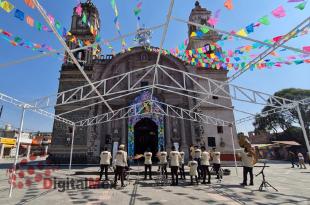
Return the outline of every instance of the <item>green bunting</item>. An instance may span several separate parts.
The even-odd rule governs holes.
[[[82,21],[85,25],[87,22],[87,18],[85,13],[83,13]]]
[[[303,10],[305,8],[306,4],[306,2],[304,2],[299,4],[294,8],[300,9],[298,10]]]
[[[39,22],[35,22],[35,25],[39,32],[40,31],[42,30],[42,24]]]
[[[259,22],[264,25],[269,25],[270,23],[268,16],[263,16],[263,17],[259,19]]]
[[[205,26],[204,26],[199,29],[205,34],[209,32],[209,28],[208,28]]]
[[[60,23],[57,21],[55,21],[55,26],[57,30],[58,28],[58,31],[61,27]]]

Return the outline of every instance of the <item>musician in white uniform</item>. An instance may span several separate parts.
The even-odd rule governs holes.
[[[210,172],[209,168],[210,164],[209,159],[210,161],[210,156],[209,151],[208,153],[203,145],[201,148],[202,153],[201,156],[201,163],[202,177],[203,181],[202,184],[210,184],[211,175]],[[206,183],[206,175],[208,175],[208,180]]]
[[[124,170],[127,165],[127,152],[123,151],[125,150],[125,145],[121,145],[120,144],[119,149],[116,154],[115,157],[114,163],[116,167],[115,174],[114,183],[117,184],[118,175],[119,177],[120,175],[121,182],[121,186],[124,187]]]
[[[152,177],[152,151],[151,153],[149,149],[147,149],[147,150],[144,154],[144,166],[145,164],[144,180],[148,179],[147,178],[147,170],[149,170],[149,178],[151,181]]]
[[[160,170],[162,175],[166,174],[165,175],[167,179],[168,178],[167,167],[167,163],[168,163],[167,159],[167,155],[168,155],[166,151],[163,150],[165,149],[161,146],[160,152],[158,152],[159,164]]]
[[[169,155],[171,171],[172,179],[172,184],[170,185],[178,185],[178,167],[180,166],[180,162],[179,164],[181,158],[180,153],[177,151],[176,150],[175,145],[174,147],[173,145],[171,150],[172,150]]]
[[[108,180],[108,171],[110,164],[112,156],[111,157],[111,152],[107,151],[107,149],[105,146],[104,148],[100,155],[100,180],[102,179],[103,171],[105,174],[105,180]]]
[[[194,151],[194,160],[197,161],[198,165],[197,172],[198,170],[198,178],[201,179],[201,151],[197,145],[196,144]]]
[[[198,186],[198,174],[197,170],[198,166],[198,162],[194,160],[192,160],[188,162],[188,165],[190,169],[189,172],[190,177],[191,181],[191,184],[193,184],[193,179],[195,176],[195,180]]]
[[[183,150],[180,150],[180,156],[181,156],[180,160],[179,164],[180,162],[180,171],[179,169],[180,173],[180,178],[185,180],[186,179],[185,176],[184,162],[184,158],[185,154]]]
[[[217,149],[213,148],[213,150],[211,154],[212,159],[213,163],[213,168],[216,173],[217,177],[217,179],[220,179],[221,177],[219,172],[221,167],[221,163],[220,156],[221,153],[215,150]]]
[[[243,186],[247,186],[247,176],[249,172],[250,178],[250,184],[248,185],[252,186],[254,185],[253,182],[253,175],[254,157],[253,155],[245,146],[244,150],[240,150],[238,154],[241,159],[241,160],[243,164],[243,182],[240,184]]]

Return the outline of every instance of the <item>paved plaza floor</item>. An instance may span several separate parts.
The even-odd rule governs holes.
[[[260,192],[258,188],[262,180],[261,176],[255,177],[254,186],[243,187],[238,184],[242,181],[242,167],[238,168],[239,177],[237,176],[234,168],[228,168],[232,171],[230,176],[224,176],[223,182],[218,182],[212,175],[211,185],[190,185],[188,175],[186,181],[181,180],[179,186],[164,185],[160,186],[156,185],[155,180],[150,180],[144,181],[142,176],[139,176],[141,180],[137,180],[138,175],[130,175],[130,181],[126,181],[127,186],[124,188],[118,187],[112,188],[106,184],[106,188],[88,189],[81,189],[83,184],[76,189],[71,189],[68,181],[73,179],[80,182],[86,178],[93,178],[98,176],[92,175],[99,169],[96,167],[79,168],[73,167],[70,173],[66,168],[42,167],[37,167],[28,166],[23,168],[23,172],[18,171],[16,182],[16,186],[13,190],[13,197],[8,199],[9,189],[7,170],[11,161],[7,159],[0,161],[0,205],[13,204],[32,204],[36,205],[59,204],[63,205],[70,204],[106,205],[113,204],[118,205],[127,204],[131,205],[136,204],[156,205],[167,204],[177,205],[202,204],[267,204],[299,204],[303,205],[310,204],[310,168],[306,169],[290,168],[289,164],[285,162],[270,162],[265,171],[266,179],[280,191],[278,193],[270,188],[266,191]],[[262,168],[253,168],[256,175]],[[59,181],[63,182],[65,186],[58,187]],[[132,169],[137,170],[137,166]],[[43,188],[44,184],[46,189]]]

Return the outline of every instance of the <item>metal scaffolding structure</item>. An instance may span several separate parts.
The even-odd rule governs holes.
[[[233,100],[253,104],[272,107],[274,108],[259,115],[264,116],[279,112],[284,112],[292,108],[296,109],[308,151],[310,153],[310,147],[308,138],[300,111],[299,105],[308,105],[310,99],[305,99],[301,101],[297,101],[275,96],[260,91],[254,90],[231,84],[231,81],[237,78],[255,64],[263,59],[278,48],[283,48],[304,54],[310,54],[310,53],[297,48],[284,45],[287,42],[297,33],[309,27],[310,23],[310,16],[290,31],[278,42],[274,44],[270,44],[256,39],[242,36],[208,26],[188,21],[172,16],[172,11],[174,4],[174,0],[170,0],[169,8],[167,14],[165,23],[149,28],[149,30],[163,28],[163,34],[160,43],[159,52],[155,64],[127,72],[94,82],[88,77],[78,59],[74,56],[74,52],[89,48],[102,43],[97,43],[71,50],[48,18],[47,13],[37,0],[33,0],[34,4],[61,44],[63,49],[73,62],[86,80],[87,84],[82,86],[60,92],[54,95],[43,97],[28,103],[23,102],[0,92],[0,100],[14,105],[22,109],[22,113],[20,127],[20,136],[23,129],[24,117],[25,111],[28,110],[61,122],[73,127],[71,142],[69,169],[71,169],[73,149],[74,145],[74,136],[77,131],[76,127],[91,126],[111,121],[142,115],[146,116],[151,115],[159,115],[182,119],[201,123],[231,127],[232,142],[234,147],[233,125],[251,120],[256,115],[243,110],[234,108],[229,103],[224,104],[213,102],[209,100],[212,95],[222,99],[226,102]],[[227,81],[219,81],[189,72],[166,66],[160,64],[160,60],[169,25],[172,20],[199,27],[206,27],[211,30],[257,43],[267,46],[268,48],[247,64],[245,68],[231,76]],[[232,110],[250,115],[249,117],[238,120],[235,122],[230,122],[200,113],[196,109],[203,103]],[[189,109],[183,108],[177,105],[172,105],[154,100],[153,97],[155,90],[159,90],[192,99],[198,100],[198,103]],[[65,115],[88,107],[92,107],[99,104],[104,104],[109,111],[105,113],[75,122],[63,117]],[[125,107],[114,109],[111,107],[110,102],[131,95],[139,93],[146,90],[152,90],[151,98],[143,102]],[[56,115],[44,110],[53,107],[59,107],[84,102],[87,104]],[[40,58],[46,56],[52,55],[58,51],[53,51],[35,56],[21,59],[4,64],[0,64],[0,68]],[[151,85],[141,87],[140,83],[151,75],[153,82]],[[135,34],[138,32],[133,32],[112,39],[109,41],[116,41]],[[16,165],[18,158],[18,149],[17,147],[14,165]],[[151,109],[146,112],[144,111],[146,104]],[[10,193],[11,198],[13,187],[11,182]],[[21,135],[17,140],[19,148]],[[142,106],[141,110],[137,108]]]

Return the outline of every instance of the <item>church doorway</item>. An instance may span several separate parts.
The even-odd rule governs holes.
[[[140,154],[144,154],[145,151],[148,150],[153,153],[154,157],[158,151],[158,127],[157,125],[152,119],[148,118],[143,118],[137,122],[134,127],[134,144],[135,150],[134,148],[135,155]]]

